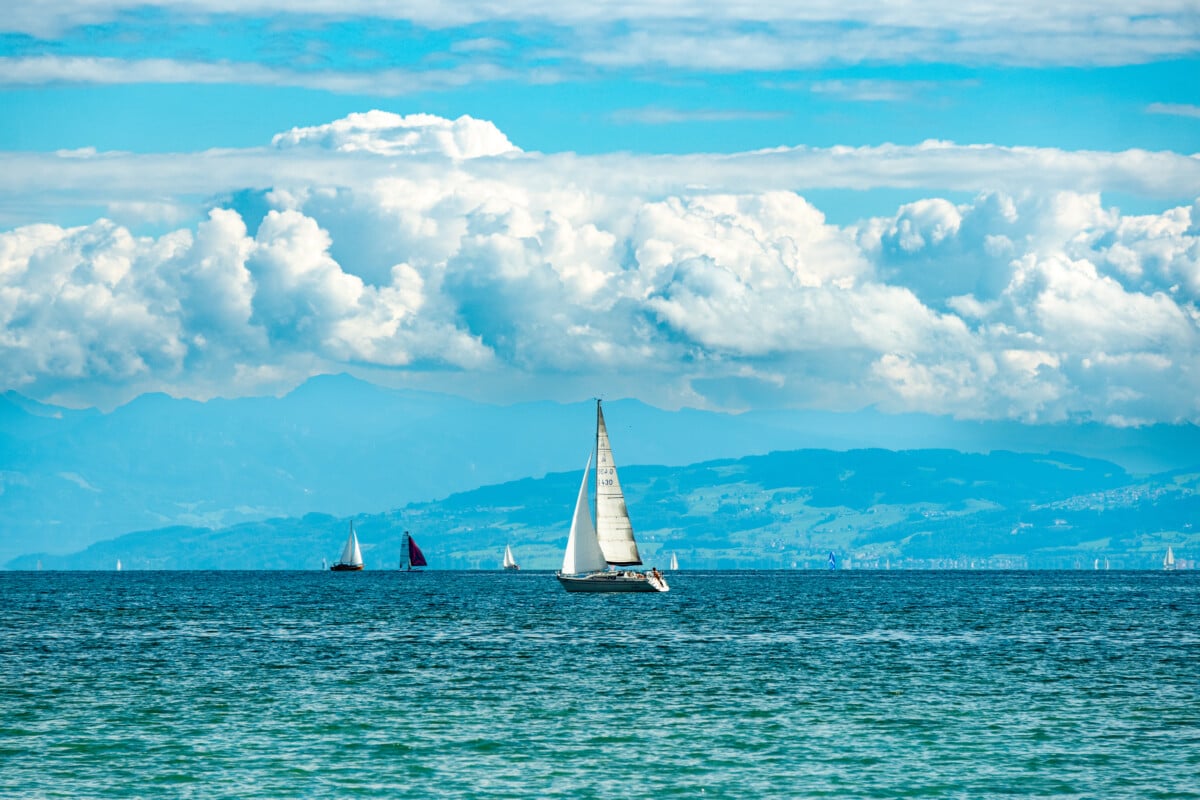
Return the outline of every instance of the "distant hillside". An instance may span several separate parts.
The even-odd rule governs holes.
[[[109,413],[69,410],[37,403],[10,392],[0,396],[0,562],[31,550],[65,554],[130,531],[170,526],[220,528],[244,522],[317,513],[341,516],[379,512],[496,483],[580,468],[592,443],[593,403],[490,405],[443,395],[381,388],[345,375],[315,377],[286,396],[198,402],[149,394]],[[1134,472],[1153,472],[1200,463],[1200,429],[1190,425],[1118,430],[1095,425],[1023,426],[1013,423],[970,423],[917,415],[893,416],[877,413],[757,412],[735,415],[691,410],[663,411],[629,399],[607,402],[609,427],[622,464],[680,465],[805,447],[910,449],[938,447],[983,453],[999,447],[1029,452],[1068,451],[1113,461]]]
[[[645,561],[664,567],[673,551],[684,568],[821,568],[832,549],[843,565],[858,567],[974,567],[1085,568],[1106,560],[1112,568],[1156,568],[1169,544],[1181,560],[1195,559],[1200,550],[1200,471],[1138,478],[1112,462],[1064,454],[968,454],[942,450],[893,451],[875,450],[800,450],[681,466],[627,467],[620,473]],[[435,569],[496,569],[505,544],[511,544],[524,568],[555,569],[559,564],[580,475],[579,470],[493,485],[384,513],[357,515],[355,521],[368,569],[396,568],[404,530],[411,530]],[[9,568],[113,569],[118,558],[129,569],[315,569],[337,557],[349,523],[345,517],[313,514],[217,528],[171,527],[127,535],[67,556],[31,554],[10,561]]]

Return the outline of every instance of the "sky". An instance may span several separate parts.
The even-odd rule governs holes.
[[[0,388],[64,406],[111,408],[149,391],[199,399],[283,393],[316,373],[349,372],[380,384],[436,390],[494,402],[632,396],[663,408],[877,410],[1036,423],[1091,420],[1119,426],[1200,421],[1200,12],[1194,0],[1052,4],[1023,0],[747,2],[377,2],[373,0],[62,0],[20,4],[0,15]]]

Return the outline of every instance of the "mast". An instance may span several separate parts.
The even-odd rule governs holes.
[[[596,476],[595,525],[598,541],[608,564],[616,566],[630,566],[642,564],[636,543],[624,496],[620,484],[609,438],[601,406],[601,400],[597,399],[596,448],[597,463]]]

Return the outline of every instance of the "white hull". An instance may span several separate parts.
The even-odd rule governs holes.
[[[670,589],[664,578],[658,578],[648,573],[628,571],[614,572],[605,571],[578,575],[566,575],[556,572],[556,576],[567,592],[666,592]]]

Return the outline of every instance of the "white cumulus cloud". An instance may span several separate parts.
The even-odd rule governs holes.
[[[458,159],[520,152],[493,123],[464,115],[452,121],[429,114],[403,115],[377,110],[367,112],[352,114],[345,118],[325,125],[292,129],[274,136],[273,145],[278,148],[315,147],[344,152],[363,152],[390,156],[424,154],[436,154]]]
[[[1138,176],[1147,190],[1161,181],[1177,192],[1195,188],[1194,159],[1170,154],[1094,154],[930,144],[917,147],[796,149],[711,157],[570,156],[519,153],[490,122],[367,114],[280,135],[274,148],[153,158],[158,171],[120,154],[73,153],[29,164],[13,156],[0,180],[30,193],[75,191],[136,212],[138,198],[171,198],[169,187],[215,197],[202,221],[150,236],[104,218],[78,228],[38,223],[0,231],[0,385],[47,399],[102,403],[154,388],[197,397],[279,389],[331,368],[387,370],[427,386],[483,394],[501,384],[514,396],[567,396],[602,384],[661,403],[861,408],[1045,421],[1080,417],[1123,422],[1200,419],[1200,204],[1164,205],[1158,213],[1130,215],[1104,203],[1102,191]],[[954,202],[936,194],[851,225],[833,224],[795,183],[798,174],[820,181],[973,186],[973,200]]]

